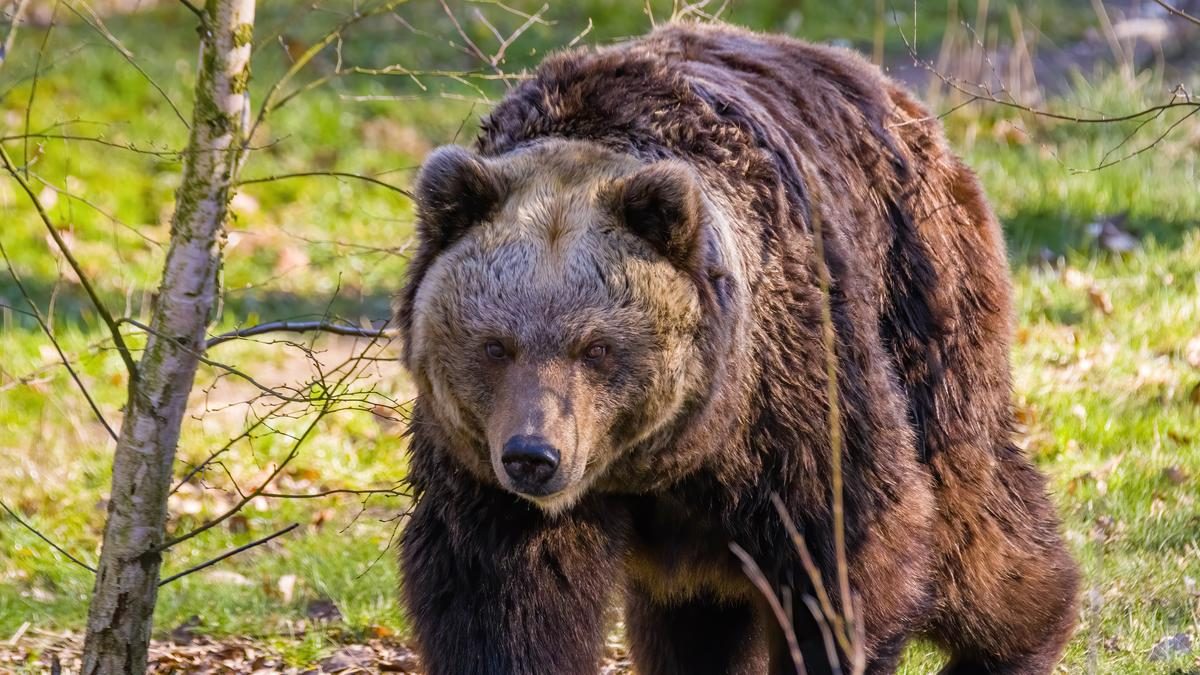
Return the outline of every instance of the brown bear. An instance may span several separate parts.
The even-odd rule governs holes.
[[[418,394],[412,415],[409,477],[418,499],[402,540],[403,590],[415,639],[429,674],[595,674],[612,605],[621,600],[635,669],[641,674],[848,672],[857,653],[867,673],[893,672],[908,638],[923,634],[949,652],[945,673],[1049,673],[1073,631],[1077,578],[1042,477],[1011,440],[1009,279],[1000,229],[972,172],[949,150],[936,117],[853,52],[720,26],[672,24],[623,45],[551,56],[486,117],[474,151],[451,146],[432,153],[416,181],[419,244],[396,313]],[[747,576],[733,545],[759,568],[783,621]],[[821,631],[850,612],[852,649]],[[832,617],[810,608],[819,584],[829,598]],[[844,510],[834,509],[838,455]],[[788,533],[797,527],[812,565]]]

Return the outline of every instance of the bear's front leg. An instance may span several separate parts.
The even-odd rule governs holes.
[[[627,593],[626,606],[626,627],[635,666],[639,675],[760,675],[766,668],[766,652],[763,648],[762,626],[755,604],[747,600],[736,600],[709,596],[687,597],[662,597],[638,584],[632,584]]]
[[[623,513],[599,497],[588,497],[567,512],[549,517],[532,504],[494,488],[479,486],[451,493],[428,491],[421,498],[402,538],[403,588],[419,651],[427,675],[595,675],[604,642],[604,617],[619,570],[625,529]]]

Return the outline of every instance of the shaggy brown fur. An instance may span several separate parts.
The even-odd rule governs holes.
[[[485,120],[477,152],[444,148],[428,161],[419,181],[420,245],[398,313],[419,395],[413,417],[410,477],[421,498],[402,542],[406,601],[429,673],[588,673],[596,670],[608,604],[621,589],[638,673],[793,673],[777,626],[729,551],[736,542],[756,560],[774,587],[797,598],[813,589],[769,497],[778,494],[797,523],[827,585],[836,579],[831,503],[830,434],[822,313],[829,306],[835,331],[850,585],[861,603],[868,673],[892,672],[907,638],[928,634],[951,654],[946,673],[1048,673],[1074,627],[1076,578],[1041,477],[1012,443],[1009,375],[1010,293],[1001,233],[973,174],[947,148],[937,121],[904,91],[852,52],[721,27],[671,25],[624,46],[552,56]],[[552,480],[533,490],[508,465],[508,438],[537,438],[561,460]],[[830,667],[813,617],[797,600],[793,619],[809,673]],[[820,290],[822,265],[833,281],[827,295]]]

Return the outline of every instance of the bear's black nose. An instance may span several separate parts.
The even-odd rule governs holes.
[[[513,480],[515,488],[522,492],[537,493],[554,475],[560,462],[560,452],[541,437],[530,435],[517,435],[509,439],[502,448],[501,461],[508,476]]]

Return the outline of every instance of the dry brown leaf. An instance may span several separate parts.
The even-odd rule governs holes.
[[[316,529],[320,529],[323,525],[333,519],[336,515],[336,510],[331,508],[324,508],[316,511],[312,516],[310,520],[310,525]]]
[[[1185,434],[1175,429],[1169,429],[1167,433],[1168,438],[1179,445],[1191,445],[1193,438],[1191,435]]]
[[[1109,294],[1094,284],[1088,290],[1088,296],[1094,308],[1100,311],[1107,316],[1113,314],[1114,308]]]
[[[1163,469],[1163,475],[1166,480],[1174,485],[1180,485],[1186,482],[1189,477],[1187,473],[1182,467],[1176,466],[1171,466]]]

